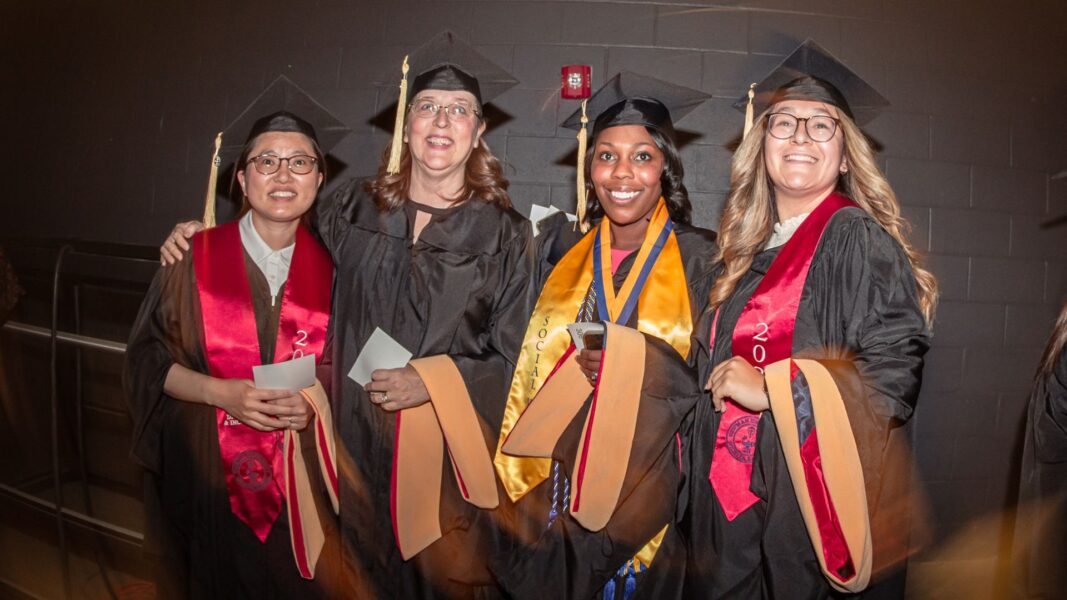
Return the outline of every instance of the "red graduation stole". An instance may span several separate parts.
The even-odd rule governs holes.
[[[762,373],[766,366],[791,357],[796,316],[807,275],[816,249],[829,220],[840,209],[855,205],[850,199],[832,191],[805,220],[775,258],[767,272],[746,304],[734,328],[732,340],[732,355],[742,357]],[[758,499],[750,490],[752,467],[757,441],[758,414],[751,412],[727,399],[717,432],[709,479],[727,519],[731,521],[754,504]],[[718,311],[712,321],[709,347],[714,351]]]
[[[232,222],[202,232],[193,238],[193,260],[202,316],[201,336],[210,373],[214,377],[232,379],[252,379],[252,366],[260,363],[261,355],[238,222]],[[277,480],[284,472],[283,431],[261,432],[241,423],[221,409],[217,409],[217,428],[231,511],[243,522],[250,527],[261,542],[265,540],[281,509],[284,483]],[[302,225],[298,230],[288,279],[284,290],[273,362],[281,362],[312,353],[321,361],[330,311],[333,264],[328,254]]]

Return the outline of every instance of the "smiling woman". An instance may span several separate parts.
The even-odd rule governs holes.
[[[906,554],[889,551],[877,533],[907,529],[907,507],[889,505],[907,483],[884,476],[900,458],[901,425],[913,414],[938,290],[904,235],[899,205],[855,119],[870,118],[885,99],[818,46],[809,40],[754,89],[755,120],[734,156],[730,192],[719,229],[721,250],[709,307],[698,325],[697,363],[709,397],[697,404],[688,447],[690,458],[681,525],[690,548],[685,587],[690,594],[720,598],[827,597],[836,592],[860,592],[887,575]]]
[[[494,586],[486,566],[497,498],[490,453],[503,413],[503,402],[529,310],[527,298],[530,235],[528,222],[512,209],[501,165],[481,138],[487,127],[482,106],[518,82],[452,34],[444,31],[410,54],[401,68],[385,77],[394,91],[397,76],[403,76],[393,141],[383,154],[377,177],[349,182],[317,210],[318,230],[338,265],[335,316],[339,325],[334,354],[339,438],[353,463],[340,482],[343,551],[348,573],[361,597],[387,598],[466,597],[487,592]],[[403,367],[376,370],[365,387],[346,375],[376,328],[385,332],[416,357]]]
[[[804,100],[787,100],[777,104],[765,118],[767,134],[764,145],[768,175],[774,183],[776,207],[780,221],[785,221],[798,215],[808,213],[836,187],[839,177],[847,172],[843,138],[836,135],[838,110],[827,103]]]
[[[251,156],[242,156],[238,163],[246,166],[235,175],[245,198],[243,211],[251,210],[253,226],[276,239],[279,248],[287,245],[295,224],[309,211],[325,176],[317,166],[325,164],[317,144],[304,133],[284,131],[269,131],[258,136],[245,152]]]
[[[621,250],[633,250],[640,246],[648,221],[662,194],[661,178],[665,160],[664,155],[647,129],[640,125],[622,125],[609,128],[598,135],[593,148],[590,174],[599,205],[611,223],[612,247]]]
[[[333,265],[327,253],[300,222],[312,207],[322,180],[323,155],[316,129],[324,132],[326,148],[348,130],[296,87],[281,79],[265,92],[222,134],[225,139],[245,140],[235,164],[236,180],[245,198],[242,218],[204,231],[193,238],[191,252],[177,264],[161,268],[147,294],[131,334],[126,355],[125,385],[135,423],[132,455],[146,470],[146,552],[156,569],[155,580],[159,597],[329,597],[319,559],[328,537],[336,540],[336,500],[330,408],[321,384],[302,390],[259,389],[253,382],[253,367],[311,354],[322,364],[326,343]],[[314,125],[291,110],[301,108]]]
[[[510,598],[615,598],[615,591],[639,589],[649,597],[668,598],[679,595],[684,560],[673,517],[681,458],[676,437],[682,418],[700,395],[688,363],[693,320],[706,304],[715,234],[690,225],[690,204],[675,143],[674,119],[680,119],[708,98],[703,93],[625,71],[607,82],[588,102],[588,115],[593,122],[593,142],[580,160],[590,176],[587,210],[593,228],[583,237],[563,219],[541,224],[537,285],[541,293],[529,324],[512,385],[495,461],[497,472],[511,500],[502,510],[510,531],[522,544],[493,567]],[[603,352],[587,348],[576,353],[566,329],[574,321],[608,322]],[[563,125],[581,127],[582,113],[575,113]]]

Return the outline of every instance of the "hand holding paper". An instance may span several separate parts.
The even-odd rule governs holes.
[[[303,389],[315,385],[315,354],[311,354],[280,363],[262,365],[253,367],[253,375],[256,389],[264,389],[289,390],[295,394]]]
[[[348,376],[363,387],[372,380],[371,374],[378,369],[388,369],[404,367],[411,359],[413,354],[379,328],[376,328],[364,346],[350,370]]]

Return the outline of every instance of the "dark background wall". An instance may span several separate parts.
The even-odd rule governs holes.
[[[573,209],[573,133],[556,126],[577,104],[558,99],[559,66],[575,62],[592,65],[595,87],[620,69],[630,69],[710,92],[716,97],[679,125],[699,136],[682,151],[697,222],[714,228],[728,184],[729,142],[740,134],[741,115],[729,105],[803,39],[812,36],[872,83],[893,103],[868,129],[883,145],[882,162],[914,227],[911,239],[924,251],[942,286],[943,297],[914,430],[919,479],[928,493],[934,525],[931,547],[912,562],[912,590],[917,594],[948,582],[973,584],[988,593],[1005,509],[1013,492],[1012,466],[1028,384],[1053,316],[1067,293],[1067,227],[1047,228],[1041,224],[1067,211],[1067,181],[1052,177],[1067,166],[1067,40],[1067,9],[1061,1],[743,0],[718,2],[542,1],[234,1],[166,3],[100,0],[95,2],[7,2],[0,6],[0,113],[5,116],[3,172],[6,182],[0,238],[58,237],[157,244],[175,221],[199,216],[213,136],[279,73],[291,77],[355,129],[334,153],[345,166],[340,178],[372,172],[389,135],[374,123],[391,123],[392,92],[380,93],[370,82],[395,71],[403,54],[440,29],[451,28],[512,72],[523,83],[500,98],[488,142],[506,163],[514,201],[524,213],[533,201]]]

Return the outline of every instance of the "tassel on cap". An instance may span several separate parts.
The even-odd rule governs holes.
[[[578,143],[577,174],[577,201],[576,212],[579,229],[584,233],[589,230],[589,224],[586,219],[587,193],[584,168],[584,164],[588,141],[588,129],[587,100],[583,100],[581,106],[581,127],[577,136]]]
[[[216,137],[214,150],[210,169],[207,189],[205,199],[205,206],[203,218],[203,223],[206,228],[210,228],[216,226],[215,210],[216,190],[218,173],[221,162],[219,154],[222,141],[223,132],[219,132]]]
[[[400,169],[400,160],[403,141],[403,131],[404,127],[408,84],[407,80],[407,76],[409,68],[407,55],[405,55],[402,67],[402,77],[399,88],[399,97],[389,161],[387,167],[387,173],[393,175],[398,174]]]
[[[743,133],[743,138],[747,136],[753,125],[754,117],[754,111],[753,102],[755,94],[754,90],[758,83],[751,83],[747,96],[748,98],[745,111],[745,117]]]

